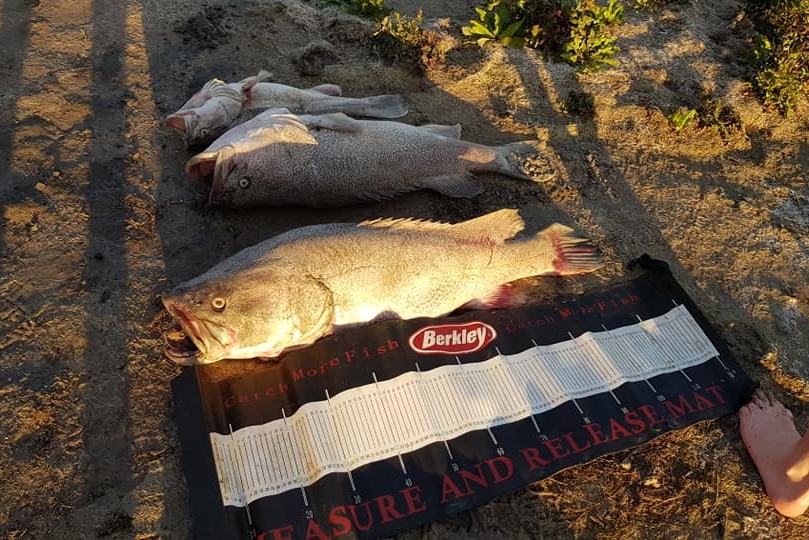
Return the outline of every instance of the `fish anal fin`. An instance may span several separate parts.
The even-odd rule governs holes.
[[[548,235],[554,250],[553,271],[544,273],[544,275],[572,275],[594,271],[603,266],[603,258],[600,249],[571,228],[557,223],[552,225],[540,233]]]
[[[443,195],[455,198],[471,198],[481,194],[484,190],[483,186],[476,182],[471,174],[458,174],[430,177],[419,180],[419,186],[425,188],[433,190]]]

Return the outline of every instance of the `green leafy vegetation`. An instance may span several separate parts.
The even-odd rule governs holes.
[[[700,126],[705,127],[717,132],[722,136],[723,140],[727,140],[731,138],[742,130],[742,124],[741,119],[737,112],[731,107],[714,98],[708,98],[703,101],[698,112],[699,122]]]
[[[674,0],[634,0],[634,5],[632,6],[636,9],[651,12],[655,11],[664,7],[672,3]]]
[[[697,111],[694,109],[689,109],[685,107],[682,107],[667,117],[676,132],[680,131],[690,124],[692,120],[697,117]]]
[[[520,31],[524,21],[515,19],[515,11],[508,0],[498,0],[488,5],[485,9],[476,6],[475,10],[478,16],[478,20],[471,20],[469,25],[462,28],[463,35],[471,38],[471,42],[483,47],[495,43],[505,46],[522,47],[526,45],[526,39],[517,35]]]
[[[346,13],[373,20],[378,21],[390,14],[391,10],[384,4],[384,0],[325,0],[323,5],[329,5],[336,6]]]
[[[749,55],[749,61],[754,70],[751,83],[755,91],[764,104],[778,109],[783,114],[788,114],[794,107],[801,94],[806,92],[809,82],[809,0],[747,0],[746,5],[760,35]]]
[[[611,28],[624,20],[624,6],[617,0],[611,0],[604,6],[592,0],[497,0],[481,8],[474,8],[479,19],[469,21],[469,25],[462,28],[463,35],[471,38],[469,42],[483,47],[496,43],[504,46],[531,47],[560,58],[585,71],[597,70],[606,65],[618,65],[613,57],[618,51]]]
[[[610,27],[623,21],[623,6],[615,0],[611,0],[607,6],[600,6],[592,2],[581,2],[571,11],[570,16],[571,26],[570,37],[561,56],[572,65],[576,66],[585,71],[596,71],[605,65],[615,66],[619,63],[612,57],[620,50],[615,44],[616,37],[608,31]]]
[[[405,58],[421,66],[430,67],[434,66],[443,60],[449,47],[449,42],[443,41],[433,32],[426,30],[422,27],[423,13],[420,9],[414,18],[410,18],[398,12],[393,12],[379,21],[374,37],[377,43],[377,48],[385,50],[388,57],[397,60]]]

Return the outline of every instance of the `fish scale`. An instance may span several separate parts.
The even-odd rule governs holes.
[[[306,345],[340,328],[389,317],[407,318],[440,316],[477,300],[486,307],[505,307],[510,296],[497,294],[508,282],[534,275],[569,275],[592,271],[602,266],[600,251],[565,225],[554,224],[529,238],[512,239],[524,226],[516,210],[504,209],[455,225],[407,220],[381,220],[356,224],[326,224],[297,228],[249,247],[216,265],[205,273],[182,284],[163,297],[163,303],[199,350],[194,356],[167,349],[168,356],[181,364],[208,363],[227,358],[275,357],[289,349]],[[480,233],[491,230],[482,242]]]
[[[266,112],[228,132],[186,163],[186,172],[191,177],[211,184],[209,199],[211,204],[232,207],[285,206],[333,207],[391,198],[415,190],[430,189],[451,197],[471,198],[484,190],[473,178],[474,173],[493,172],[524,180],[531,180],[512,156],[536,152],[530,141],[499,146],[488,146],[459,139],[457,126],[414,126],[400,122],[381,120],[357,120],[340,113],[325,115],[296,115],[275,109]]]

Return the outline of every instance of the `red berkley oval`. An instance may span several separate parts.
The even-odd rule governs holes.
[[[441,354],[452,355],[465,354],[480,351],[495,339],[497,334],[493,327],[480,321],[473,321],[465,323],[437,325],[424,327],[412,334],[409,340],[409,344],[414,351],[423,354]]]

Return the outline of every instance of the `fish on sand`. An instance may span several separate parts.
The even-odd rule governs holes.
[[[273,358],[292,348],[305,346],[338,329],[386,318],[438,317],[462,307],[508,307],[515,302],[510,282],[534,275],[570,275],[593,271],[602,265],[600,250],[566,226],[555,223],[531,237],[514,238],[525,226],[517,210],[504,209],[456,224],[437,223],[404,219],[383,219],[356,224],[346,223],[322,224],[294,229],[249,247],[220,262],[201,275],[183,283],[161,298],[165,307],[196,347],[196,352],[173,350],[167,342],[166,356],[183,365],[211,363],[224,359]]]
[[[210,80],[178,110],[166,117],[165,124],[184,136],[187,146],[200,146],[209,144],[228,129],[254,116],[257,111],[269,108],[285,108],[295,113],[306,114],[320,114],[340,112],[353,116],[358,116],[387,119],[399,118],[407,114],[408,107],[402,95],[382,95],[363,97],[344,97],[339,86],[332,84],[323,84],[307,89],[301,89],[278,83],[264,82],[271,74],[262,70],[259,74],[235,83],[228,83],[216,78]]]
[[[537,152],[533,141],[491,146],[460,140],[460,126],[432,125],[415,126],[397,121],[354,119],[340,113],[320,115],[296,115],[282,109],[272,109],[228,131],[205,150],[189,159],[184,169],[190,177],[210,184],[209,201],[212,205],[231,207],[286,206],[333,207],[386,199],[415,190],[429,189],[451,197],[470,198],[484,191],[472,174],[481,172],[498,173],[520,179],[532,180],[522,169],[521,158]]]

